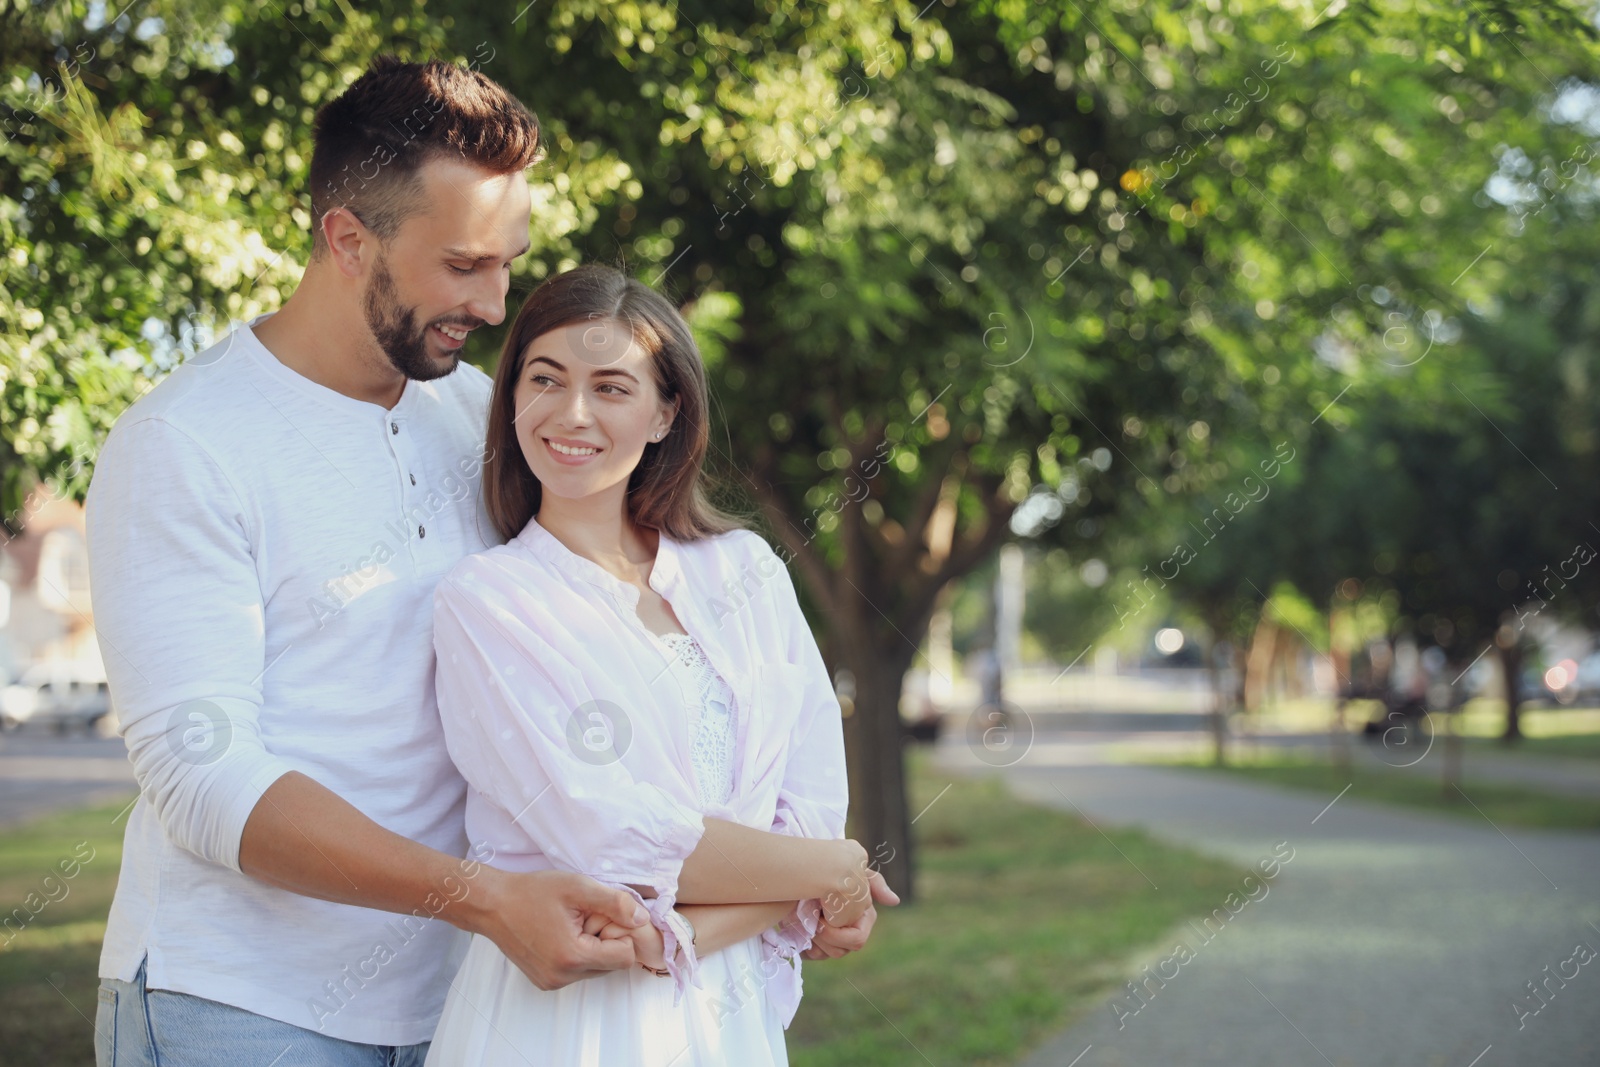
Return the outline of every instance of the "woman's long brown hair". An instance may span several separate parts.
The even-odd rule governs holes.
[[[651,357],[661,399],[679,401],[672,428],[661,442],[649,442],[628,482],[627,499],[630,518],[638,525],[658,530],[678,541],[695,541],[745,526],[710,503],[704,490],[702,465],[709,445],[708,396],[703,362],[691,332],[677,310],[656,291],[610,267],[588,264],[546,280],[523,303],[507,335],[496,374],[490,408],[482,483],[487,514],[504,540],[515,538],[539,510],[542,488],[525,459],[515,431],[515,393],[529,345],[552,330],[584,322],[622,325]]]

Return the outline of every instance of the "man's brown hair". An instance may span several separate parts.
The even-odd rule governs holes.
[[[449,155],[501,175],[525,169],[543,158],[538,119],[503,87],[473,69],[438,60],[410,64],[392,55],[379,55],[346,91],[320,108],[315,118],[310,176],[315,257],[326,248],[320,222],[328,211],[344,206],[383,241],[391,240],[406,217],[419,211],[420,167],[434,157]]]

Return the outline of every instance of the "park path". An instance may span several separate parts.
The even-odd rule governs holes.
[[[1465,746],[1461,768],[1464,786],[1470,789],[1475,781],[1525,787],[1539,792],[1600,799],[1600,759],[1543,755],[1478,742]],[[1420,751],[1367,739],[1358,734],[1350,737],[1349,752],[1357,767],[1393,771],[1441,781],[1445,757],[1445,744],[1441,738],[1431,738]],[[1326,733],[1316,734],[1260,734],[1234,737],[1234,751],[1242,756],[1270,753],[1274,748],[1314,749],[1319,759],[1332,757],[1331,741]],[[1193,732],[1186,735],[1191,742],[1189,753],[1210,752],[1209,739]]]
[[[90,804],[110,803],[132,798],[139,788],[122,739],[55,735],[41,731],[24,731],[0,735],[0,826],[12,826],[59,811]]]
[[[1522,829],[1365,803],[1355,788],[1336,800],[1190,770],[1124,765],[1053,766],[1026,758],[1001,772],[1019,798],[1085,816],[1098,826],[1138,826],[1160,839],[1248,866],[1291,848],[1294,854],[1272,883],[1207,941],[1188,924],[1175,929],[1129,966],[1128,979],[1173,953],[1180,940],[1193,954],[1163,986],[1151,981],[1148,1002],[1135,1014],[1121,1015],[1138,1002],[1109,996],[1024,1061],[1024,1067],[1320,1067],[1526,1067],[1600,1063],[1600,958],[1580,968],[1539,1013],[1520,1020],[1512,1003],[1529,994],[1524,985],[1562,968],[1580,942],[1600,951],[1600,834]],[[941,749],[940,764],[954,770],[983,768],[955,745]]]
[[[1467,751],[1464,760],[1465,786],[1475,780],[1522,786],[1543,792],[1588,797],[1600,797],[1600,760],[1528,755],[1514,752],[1485,752],[1481,748]],[[1425,757],[1407,770],[1439,779],[1441,774],[1442,746],[1436,745]],[[1380,748],[1364,744],[1368,761],[1394,767],[1398,761]]]

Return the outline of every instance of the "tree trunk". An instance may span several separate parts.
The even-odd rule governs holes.
[[[913,861],[905,782],[901,720],[899,706],[904,674],[910,662],[904,657],[875,655],[871,649],[857,649],[847,653],[846,664],[855,676],[855,712],[845,721],[850,799],[851,836],[866,848],[873,864],[904,902],[914,900]]]
[[[1446,676],[1453,680],[1448,684],[1448,702],[1443,711],[1444,727],[1443,770],[1442,791],[1446,801],[1458,802],[1463,795],[1458,788],[1463,776],[1464,759],[1461,718],[1466,698],[1465,687],[1458,684],[1470,666],[1452,657],[1446,661],[1444,669]]]
[[[1211,716],[1211,724],[1214,748],[1213,761],[1218,767],[1227,765],[1228,709],[1225,697],[1220,688],[1214,685],[1215,695],[1214,705]]]
[[[1212,706],[1210,718],[1214,749],[1213,760],[1216,765],[1222,766],[1227,764],[1227,715],[1231,703],[1230,694],[1226,692],[1221,664],[1217,661],[1222,641],[1219,635],[1223,632],[1215,620],[1209,620],[1207,624],[1209,642],[1206,656],[1207,668],[1212,690]]]
[[[1262,604],[1245,659],[1244,670],[1244,696],[1242,707],[1246,713],[1258,713],[1264,708],[1270,686],[1272,669],[1277,655],[1279,628],[1268,616],[1268,602]]]
[[[1457,787],[1461,779],[1462,753],[1462,742],[1457,718],[1460,713],[1455,708],[1446,710],[1442,717],[1445,722],[1445,730],[1442,765],[1443,778],[1441,783],[1444,800],[1452,802],[1459,801],[1461,794]]]
[[[1506,744],[1514,744],[1522,738],[1520,723],[1521,697],[1520,675],[1524,656],[1520,643],[1513,643],[1509,647],[1499,646],[1499,654],[1504,675],[1506,706],[1506,724],[1501,740]]]
[[[1346,718],[1347,699],[1341,694],[1335,698],[1330,725],[1330,744],[1333,766],[1343,774],[1347,774],[1350,770],[1352,761],[1351,744]]]
[[[1340,643],[1340,620],[1338,610],[1330,607],[1328,614],[1329,634],[1329,658],[1334,674],[1335,697],[1330,725],[1330,739],[1333,764],[1343,774],[1349,774],[1352,761],[1351,742],[1347,722],[1348,700],[1354,695],[1350,655]]]
[[[790,513],[789,503],[770,488],[776,479],[770,455],[754,462],[752,483],[776,534],[792,554],[798,573],[828,620],[826,642],[835,659],[829,669],[848,668],[855,682],[851,713],[844,721],[850,798],[849,835],[866,847],[871,861],[904,901],[914,899],[913,862],[899,704],[903,680],[927,631],[941,591],[951,582],[975,570],[1009,537],[1009,519],[1015,508],[1001,475],[969,471],[961,444],[953,443],[938,463],[932,463],[914,511],[892,537],[863,517],[863,507],[842,507],[836,539],[843,560],[832,564],[812,541],[797,534],[813,519]],[[960,522],[956,505],[964,484],[978,491],[985,512],[975,520]],[[939,466],[949,473],[934,478]]]

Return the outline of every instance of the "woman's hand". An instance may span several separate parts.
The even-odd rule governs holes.
[[[663,934],[650,922],[635,928],[629,928],[607,920],[602,916],[592,916],[585,925],[593,924],[599,928],[592,931],[601,941],[630,941],[636,962],[654,970],[665,969]]]
[[[846,927],[855,924],[872,905],[875,894],[885,893],[892,896],[879,873],[869,866],[869,855],[860,844],[852,840],[837,841],[840,865],[833,877],[833,888],[819,899],[826,922],[833,926]]]
[[[821,921],[813,939],[811,948],[802,953],[803,959],[814,960],[838,958],[864,948],[876,921],[876,904],[896,905],[901,901],[877,872],[872,872],[874,876],[870,883],[871,904],[853,923],[837,926],[830,924],[826,918]]]

